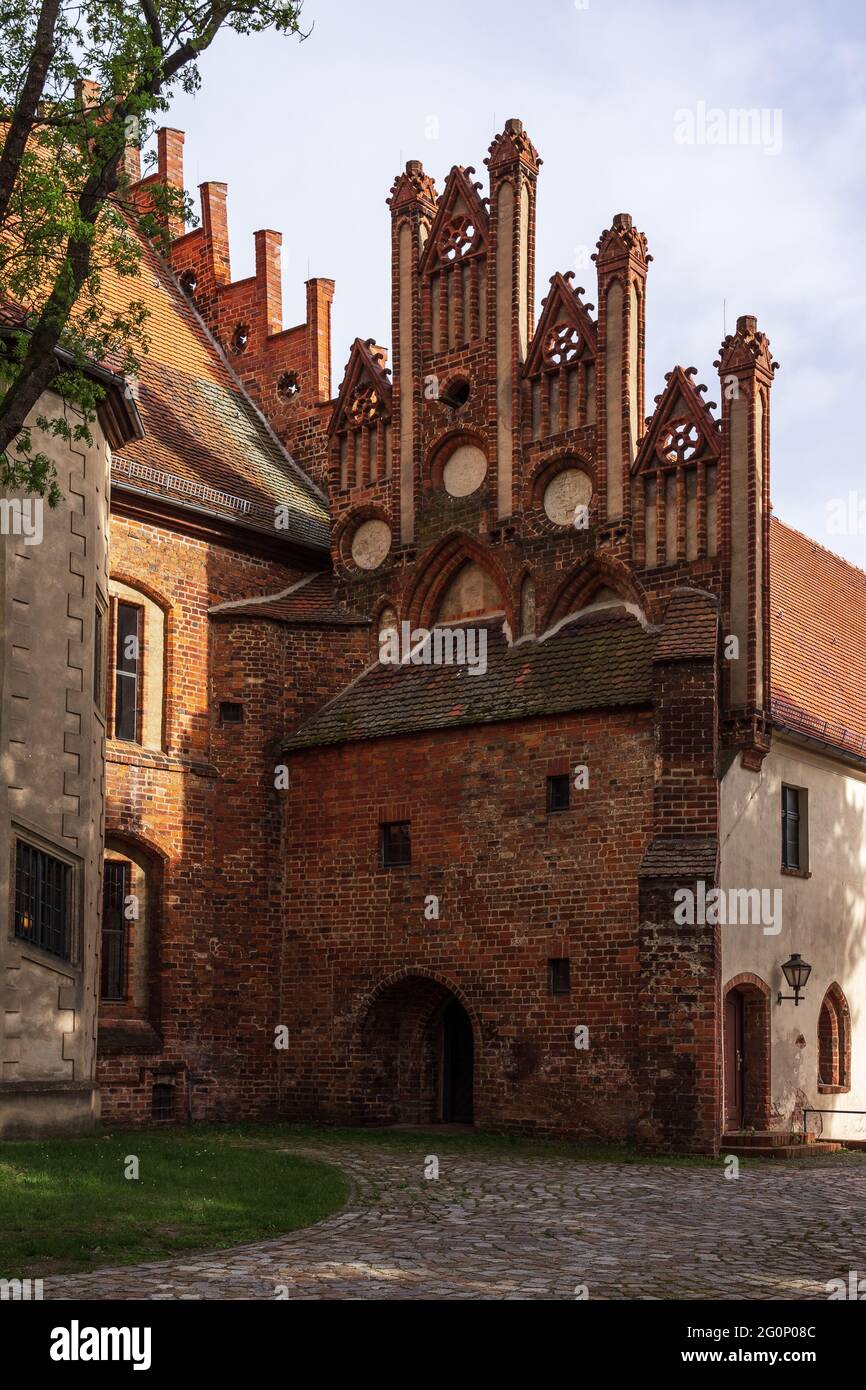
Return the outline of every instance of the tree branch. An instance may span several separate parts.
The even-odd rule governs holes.
[[[0,226],[5,220],[23,155],[37,115],[39,101],[43,92],[48,71],[55,52],[54,38],[61,0],[43,0],[36,28],[34,45],[21,93],[16,103],[0,159]]]

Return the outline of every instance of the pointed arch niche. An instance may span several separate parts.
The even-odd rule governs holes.
[[[406,613],[413,625],[429,628],[438,623],[503,616],[513,631],[513,616],[507,581],[498,564],[482,545],[467,535],[460,533],[449,536],[432,550],[419,568],[417,581],[408,597]]]
[[[564,579],[550,601],[544,621],[544,631],[554,626],[566,617],[575,616],[582,611],[597,604],[616,603],[632,605],[645,614],[649,622],[654,621],[645,596],[626,567],[615,560],[604,558],[600,560],[594,557],[577,566]]]
[[[850,1090],[851,1059],[851,1042],[850,1013],[846,998],[839,985],[834,982],[828,989],[822,1002],[818,1022],[818,1091],[825,1094],[846,1092]]]

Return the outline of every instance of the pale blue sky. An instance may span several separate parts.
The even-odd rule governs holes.
[[[305,0],[304,22],[314,28],[309,40],[223,37],[202,65],[202,92],[176,100],[168,121],[186,130],[186,181],[193,188],[208,178],[227,182],[234,277],[252,273],[254,230],[272,226],[284,235],[284,315],[286,327],[304,317],[303,281],[311,274],[335,278],[334,363],[336,386],[355,334],[390,345],[389,222],[385,201],[393,178],[407,158],[420,158],[440,188],[452,164],[473,164],[487,187],[483,162],[489,142],[508,116],[520,116],[544,160],[539,182],[537,286],[540,299],[554,270],[573,269],[595,303],[595,268],[579,268],[615,211],[630,211],[652,250],[647,315],[647,392],[650,403],[672,364],[695,365],[711,400],[720,398],[713,362],[722,336],[724,304],[729,331],[739,313],[755,313],[781,366],[773,393],[772,490],[776,514],[866,568],[866,466],[861,428],[866,329],[864,234],[866,119],[866,9],[847,0],[730,0],[724,5],[696,0],[541,0],[533,7],[510,0],[441,0],[425,5],[398,0]],[[781,113],[781,149],[774,155],[759,144],[681,144],[675,138],[676,112],[700,110],[755,108]],[[854,489],[863,505],[863,521],[845,534],[828,533],[828,504]]]

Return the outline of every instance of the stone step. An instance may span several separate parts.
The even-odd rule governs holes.
[[[741,1144],[738,1136],[734,1143],[723,1142],[721,1156],[732,1155],[739,1157],[760,1157],[774,1159],[798,1159],[838,1152],[844,1147],[841,1143],[832,1141],[818,1141],[813,1139],[806,1143],[799,1142],[792,1144]]]
[[[803,1136],[799,1133],[780,1131],[754,1131],[728,1132],[723,1135],[722,1141],[723,1145],[736,1145],[742,1147],[768,1147],[779,1146],[783,1147],[803,1143]],[[805,1143],[811,1143],[815,1141],[816,1136],[810,1133],[805,1136]]]

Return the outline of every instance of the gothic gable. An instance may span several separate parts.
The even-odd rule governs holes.
[[[389,419],[391,412],[391,383],[384,365],[384,352],[376,346],[373,339],[363,340],[355,338],[340,390],[328,428],[328,434],[332,436],[342,429],[353,429],[373,424],[380,419]]]
[[[488,251],[489,215],[479,192],[481,184],[472,181],[473,168],[454,166],[449,175],[422,255],[419,269],[423,272],[435,270],[462,260],[469,256]]]
[[[700,394],[706,387],[696,387],[692,379],[695,368],[685,370],[678,366],[666,375],[666,389],[656,398],[657,408],[647,422],[648,428],[637,453],[632,471],[638,473],[690,465],[702,461],[718,461],[720,447],[718,424]]]
[[[529,377],[540,371],[572,366],[583,360],[595,360],[597,348],[596,326],[589,313],[589,307],[581,300],[582,288],[574,289],[569,282],[575,272],[555,273],[550,280],[551,289],[545,299],[524,369],[524,374]]]

